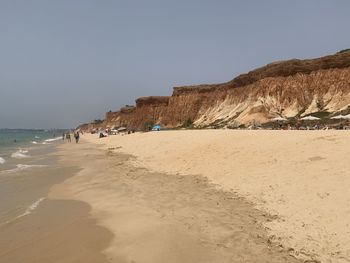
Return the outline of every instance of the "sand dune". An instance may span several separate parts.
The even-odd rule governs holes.
[[[152,170],[177,175],[203,175],[220,188],[234,193],[254,203],[257,208],[272,215],[275,219],[264,222],[264,226],[273,240],[280,243],[297,257],[320,260],[324,262],[350,262],[350,196],[349,192],[350,184],[349,168],[350,136],[347,131],[244,131],[222,130],[198,130],[196,131],[171,131],[136,134],[98,139],[93,135],[85,135],[84,139],[115,151],[131,154],[136,157],[132,164]]]

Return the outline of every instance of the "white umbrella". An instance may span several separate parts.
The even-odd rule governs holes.
[[[280,116],[276,117],[270,120],[275,121],[286,121],[287,119]]]
[[[341,115],[337,115],[339,116],[334,116],[330,118],[332,119],[345,119],[345,116]]]
[[[312,116],[308,116],[301,118],[301,120],[320,120],[320,118]]]
[[[350,120],[350,114],[344,116],[343,115],[344,119]]]
[[[117,130],[120,131],[124,131],[128,129],[125,127],[121,127]]]

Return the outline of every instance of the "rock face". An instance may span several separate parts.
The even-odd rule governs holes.
[[[123,107],[118,111],[114,112],[111,111],[106,113],[105,123],[104,127],[101,126],[101,128],[109,128],[120,127],[122,126],[129,127],[134,115],[135,110],[134,106],[127,105]]]
[[[340,112],[350,113],[350,50],[345,50],[336,54],[315,59],[301,60],[296,59],[272,63],[239,76],[228,82],[220,84],[174,87],[172,97],[143,97],[136,100],[136,107],[123,108],[118,112],[111,112],[106,114],[106,126],[119,126],[124,125],[134,129],[142,129],[146,126],[158,123],[167,127],[179,127],[189,120],[197,127],[218,126],[237,126],[242,124],[259,123],[266,123],[272,118],[279,116],[288,118],[308,115],[314,113],[336,114]]]
[[[195,125],[202,126],[217,124],[226,125],[233,125],[246,124],[254,122],[264,123],[269,121],[273,117],[280,116],[288,118],[307,115],[313,113],[326,112],[333,113],[347,109],[350,104],[350,68],[345,69],[332,69],[315,71],[309,74],[298,73],[287,77],[270,77],[261,79],[251,84],[226,91],[218,92],[222,94],[223,99],[213,102],[207,107],[201,107],[195,118]]]
[[[134,115],[132,120],[129,125],[134,129],[146,129],[153,125],[157,123],[163,123],[161,124],[167,123],[166,116],[167,116],[166,112],[168,107],[169,101],[169,97],[165,96],[152,96],[148,97],[143,97],[136,100],[136,107]]]

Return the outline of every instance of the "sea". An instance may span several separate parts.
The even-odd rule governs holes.
[[[0,171],[3,171],[7,170],[9,172],[15,169],[26,169],[33,165],[34,157],[28,151],[36,151],[42,149],[47,149],[51,148],[50,145],[55,144],[53,143],[62,139],[61,135],[63,131],[59,130],[36,130],[14,129],[0,129]]]
[[[0,129],[0,226],[19,218],[29,215],[45,198],[48,189],[52,184],[52,180],[48,180],[53,169],[57,169],[56,159],[53,155],[55,148],[62,140],[62,130],[36,130],[14,129]]]
[[[81,169],[60,161],[58,148],[62,144],[66,144],[66,147],[76,147],[75,142],[62,141],[62,130],[16,130],[2,129],[0,133],[0,262],[22,263],[77,262],[93,263],[98,262],[108,262],[96,244],[107,244],[112,237],[109,231],[98,226],[94,219],[90,217],[90,205],[74,200],[60,200],[49,198],[52,187],[63,182],[78,173]]]

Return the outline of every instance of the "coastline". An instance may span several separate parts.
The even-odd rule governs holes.
[[[53,186],[61,183],[74,175],[79,171],[78,167],[61,164],[57,163],[57,157],[56,144],[49,147],[27,149],[31,157],[18,161],[24,164],[19,169],[3,170],[0,174],[0,196],[2,201],[0,205],[0,262],[24,263],[71,262],[107,262],[107,258],[101,252],[109,243],[113,235],[106,229],[97,225],[97,221],[90,216],[91,207],[87,203],[71,200],[51,200],[47,196]]]
[[[234,262],[246,261],[257,262],[301,262],[307,260],[318,262],[348,262],[349,219],[350,215],[347,208],[350,202],[347,192],[350,182],[346,173],[350,168],[346,158],[350,144],[347,131],[243,131],[221,130],[187,130],[116,135],[100,139],[95,135],[84,134],[80,144],[70,143],[59,144],[52,155],[59,161],[46,160],[57,165],[25,171],[27,176],[16,175],[21,183],[28,181],[26,189],[38,189],[38,183],[43,184],[47,197],[40,194],[40,201],[29,215],[22,217],[5,229],[0,226],[2,251],[0,258],[17,262],[69,262],[73,261],[96,262]],[[47,252],[43,254],[39,251],[43,246]],[[30,191],[21,197],[30,196]]]

